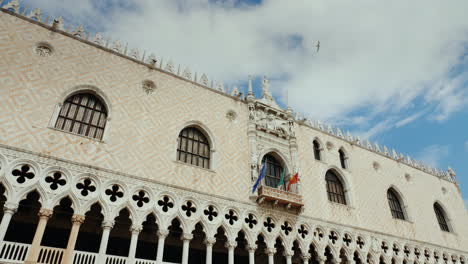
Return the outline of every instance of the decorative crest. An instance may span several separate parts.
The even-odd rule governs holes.
[[[192,74],[189,68],[187,66],[183,72],[182,77],[189,80],[192,80]]]
[[[174,73],[174,65],[172,61],[169,61],[166,65],[165,70],[169,72]]]
[[[206,75],[206,74],[203,73],[200,79],[200,83],[205,86],[208,86],[208,79]]]
[[[27,16],[29,18],[35,19],[36,20],[40,22],[41,22],[41,18],[42,14],[41,9],[37,8],[33,9]]]
[[[8,10],[10,9],[14,11],[15,13],[19,13],[20,9],[20,5],[19,0],[13,0],[9,2],[4,5],[3,8]]]
[[[71,34],[77,37],[83,38],[85,37],[85,33],[84,28],[81,24],[80,26],[76,27]]]

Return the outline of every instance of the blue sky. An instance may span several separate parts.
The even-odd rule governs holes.
[[[103,1],[81,0],[27,0],[22,2],[34,7],[40,7],[47,15],[64,17],[66,23],[74,25],[83,24],[88,32],[102,32],[105,36],[156,55],[160,59],[173,61],[217,81],[222,80],[231,89],[233,84],[245,91],[247,75],[254,75],[258,96],[261,76],[268,75],[275,98],[284,106],[286,90],[292,107],[303,115],[328,122],[360,136],[390,147],[444,170],[450,165],[457,173],[464,199],[468,202],[468,23],[465,12],[468,8],[468,0],[439,1],[435,0],[391,1],[358,0],[345,2],[337,0],[257,1],[225,0],[107,0]],[[321,44],[320,52],[315,52],[318,39]]]

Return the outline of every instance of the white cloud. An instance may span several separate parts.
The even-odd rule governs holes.
[[[435,144],[426,147],[416,155],[416,160],[420,160],[436,168],[440,168],[441,162],[444,159],[449,156],[449,146],[445,145],[439,145]]]
[[[395,123],[395,127],[398,128],[406,125],[416,120],[422,116],[425,113],[421,111],[421,112],[416,113],[399,121]]]
[[[468,7],[468,0],[439,1],[435,0],[394,1],[390,3],[383,1],[360,0],[352,1],[322,0],[314,1],[300,0],[294,1],[268,0],[258,5],[233,8],[234,1],[213,2],[208,0],[159,0],[105,1],[113,4],[112,8],[96,7],[96,2],[89,0],[36,0],[31,4],[44,7],[54,14],[66,14],[76,21],[103,26],[107,35],[128,42],[130,46],[135,46],[155,53],[166,61],[170,59],[199,72],[205,72],[211,77],[232,82],[245,79],[250,74],[272,76],[272,87],[278,95],[282,89],[289,89],[289,101],[296,110],[309,113],[318,118],[329,119],[345,116],[347,112],[362,106],[369,106],[372,113],[400,111],[417,97],[422,96],[426,102],[437,105],[433,119],[443,120],[466,104],[468,95],[463,89],[468,75],[461,73],[452,77],[450,72],[459,59],[468,41],[466,11]],[[413,115],[399,122],[399,126],[406,124],[419,116]],[[319,54],[314,53],[316,40],[320,40],[321,48]]]

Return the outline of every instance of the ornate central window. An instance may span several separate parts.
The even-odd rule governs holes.
[[[405,217],[403,209],[401,205],[400,199],[398,195],[395,190],[391,189],[389,189],[387,193],[387,197],[392,216],[397,219],[405,220]]]
[[[270,154],[266,154],[263,158],[262,160],[262,164],[265,164],[266,168],[265,178],[265,182],[266,186],[271,186],[269,187],[277,188],[280,181],[281,175],[283,171],[283,168],[281,164],[274,156]],[[285,184],[283,184],[282,188],[284,188]]]
[[[210,166],[210,146],[207,137],[198,129],[194,127],[187,127],[180,132],[178,140],[177,157],[179,161],[197,166],[208,169]]]
[[[89,93],[79,93],[67,98],[61,107],[60,112],[55,125],[55,128],[81,135],[98,139],[102,139],[107,119],[107,110],[101,100],[94,95]]]

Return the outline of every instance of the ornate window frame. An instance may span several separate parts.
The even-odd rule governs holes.
[[[70,134],[82,137],[93,140],[99,142],[107,142],[111,125],[112,106],[109,99],[103,92],[103,91],[96,87],[91,85],[78,85],[71,88],[62,93],[59,97],[54,107],[51,118],[48,124],[48,128]],[[55,125],[59,116],[62,106],[66,99],[80,93],[89,93],[94,95],[100,99],[106,108],[107,112],[107,118],[105,128],[101,139],[99,139],[82,135],[67,131],[62,130],[55,128]]]
[[[353,208],[354,208],[354,202],[352,192],[353,188],[354,190],[351,180],[351,178],[348,172],[336,166],[332,165],[323,170],[321,175],[323,175],[322,178],[323,182],[322,186],[326,201],[331,204]],[[326,174],[329,170],[333,170],[341,182],[343,189],[346,201],[346,204],[336,203],[328,200],[327,190],[326,183]]]
[[[197,168],[210,171],[215,171],[217,167],[217,163],[218,155],[216,151],[216,145],[215,138],[212,132],[208,128],[208,127],[199,121],[193,120],[183,124],[183,125],[178,127],[175,136],[176,140],[174,141],[173,150],[173,161],[182,164],[188,165]],[[205,168],[193,165],[179,161],[177,157],[177,148],[179,144],[179,138],[180,132],[184,129],[189,127],[193,127],[198,129],[207,139],[209,143],[210,151],[209,168]]]
[[[390,215],[393,220],[410,222],[412,223],[413,221],[410,212],[409,207],[404,195],[403,194],[400,190],[399,188],[392,184],[387,188],[385,192],[385,196],[386,206],[388,207],[388,211]],[[391,210],[390,206],[388,202],[388,195],[387,195],[389,190],[393,190],[396,194],[403,211],[404,217],[404,219],[394,218],[392,214],[391,215]]]

